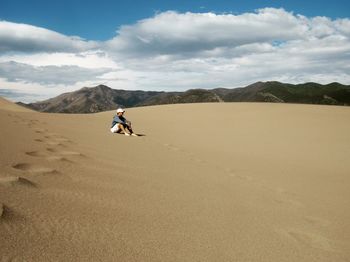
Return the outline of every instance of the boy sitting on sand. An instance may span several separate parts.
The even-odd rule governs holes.
[[[123,115],[125,112],[125,110],[121,108],[118,108],[117,110],[117,114],[114,116],[111,129],[110,129],[112,133],[120,133],[121,131],[127,136],[138,136],[137,134],[133,133],[131,126],[131,122],[126,119]]]

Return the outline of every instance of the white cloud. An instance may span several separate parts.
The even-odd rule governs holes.
[[[348,33],[349,19],[332,20],[325,17],[308,18],[304,16],[291,13],[281,9],[265,8],[253,13],[247,13],[239,15],[204,13],[178,13],[171,11],[158,14],[151,18],[142,20],[133,25],[123,26],[119,29],[116,37],[106,43],[107,49],[113,54],[115,59],[121,60],[124,67],[131,69],[146,76],[142,82],[145,89],[154,86],[171,89],[184,89],[200,87],[207,88],[221,86],[233,87],[247,84],[261,80],[281,80],[293,83],[308,81],[317,81],[324,83],[335,81],[350,83],[349,67],[350,45]]]
[[[73,90],[88,85],[103,83],[115,88],[153,90],[184,90],[192,88],[238,87],[258,81],[274,80],[295,83],[314,81],[324,83],[336,81],[346,84],[350,84],[350,19],[332,19],[325,17],[314,17],[310,18],[288,12],[282,9],[267,8],[251,13],[238,14],[190,13],[179,13],[172,11],[160,13],[131,25],[122,25],[113,39],[99,43],[62,35],[42,28],[5,22],[0,22],[0,41],[0,50],[12,50],[0,56],[0,75],[3,79],[0,88],[7,88],[16,82],[16,88],[20,89],[18,81],[40,85],[40,89],[49,86],[59,94],[61,90]],[[8,28],[14,28],[21,34],[11,33]],[[17,62],[16,66],[11,69],[10,61]],[[61,41],[62,45],[56,45]]]
[[[0,62],[15,61],[19,63],[29,64],[35,66],[47,66],[51,65],[56,66],[72,65],[90,69],[97,68],[111,68],[118,69],[119,67],[117,63],[111,59],[107,53],[101,50],[91,50],[93,51],[88,51],[76,53],[57,52],[51,53],[25,53],[5,54],[0,57]]]
[[[51,65],[47,66],[39,66],[39,67],[26,64],[19,63],[11,61],[12,62],[6,62],[0,63],[0,76],[10,82],[19,82],[38,83],[44,85],[50,86],[54,85],[58,83],[61,84],[70,85],[74,84],[78,82],[89,80],[93,80],[111,70],[104,68],[92,69],[82,68],[74,65],[56,66]]]
[[[107,42],[106,45],[111,51],[119,52],[132,57],[168,54],[180,55],[197,54],[203,51],[209,51],[216,48],[225,47],[233,48],[238,46],[255,43],[264,43],[276,40],[286,41],[305,37],[305,33],[308,29],[303,20],[281,9],[274,9],[269,8],[262,9],[257,13],[248,13],[236,16],[231,14],[218,15],[213,13],[186,13],[182,14],[171,11],[158,14],[154,17],[142,20],[134,25],[123,26],[117,31],[118,35],[113,39]]]
[[[99,44],[93,41],[86,41],[78,37],[70,36],[66,36],[53,31],[31,25],[14,23],[5,21],[0,21],[0,52],[7,52],[15,51],[26,52],[75,52],[89,50],[94,48]]]

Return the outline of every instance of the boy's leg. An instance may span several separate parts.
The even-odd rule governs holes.
[[[127,129],[123,126],[125,125],[119,124],[118,125],[121,131],[122,130],[123,131],[125,135],[130,136],[130,133],[125,130]]]
[[[134,133],[131,127],[131,125],[128,125],[127,128],[132,136],[138,136],[138,135]]]
[[[133,131],[130,125],[127,126],[128,131],[129,131],[132,135]]]

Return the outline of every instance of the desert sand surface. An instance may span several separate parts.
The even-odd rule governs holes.
[[[0,261],[308,261],[350,261],[350,107],[256,103],[225,103],[169,105],[127,109],[125,117],[132,121],[135,131],[145,135],[140,137],[129,137],[109,132],[113,111],[87,115],[51,114],[33,112],[1,99],[0,104]]]

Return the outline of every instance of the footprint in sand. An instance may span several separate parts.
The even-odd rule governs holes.
[[[86,158],[87,156],[86,155],[79,152],[73,151],[65,151],[67,150],[62,151],[58,149],[50,147],[49,146],[46,150],[51,153],[55,153],[56,155],[57,156],[52,158],[55,159],[62,161],[72,162],[74,162],[69,159],[65,158],[65,157],[69,156],[76,157],[74,156],[82,157]],[[58,159],[56,157],[63,157]]]
[[[28,154],[27,155],[35,157],[45,157],[47,160],[52,161],[58,161],[70,163],[72,163],[74,162],[62,156],[49,155],[44,153],[45,152],[35,151],[29,151],[24,153]]]
[[[42,139],[38,139],[41,141],[36,140],[36,141],[41,142],[46,142],[48,145],[53,146],[57,146],[66,147],[68,146],[63,143],[73,143],[72,141],[60,135],[52,133],[53,134],[45,135]]]
[[[41,139],[34,139],[35,142],[43,143],[44,141]]]
[[[50,141],[46,142],[46,143],[51,146],[55,146],[66,147],[66,145],[65,145],[60,142],[53,141]]]
[[[57,161],[69,163],[73,163],[74,162],[62,156],[49,156],[45,158],[50,161]]]
[[[44,157],[47,155],[42,152],[38,151],[28,151],[26,152],[25,153],[25,154],[30,156],[37,157]]]
[[[4,220],[9,218],[10,212],[10,210],[5,204],[1,203],[0,204],[0,220]]]
[[[57,152],[61,155],[68,156],[75,156],[86,157],[85,155],[79,152],[71,151],[59,151]]]
[[[76,156],[85,157],[87,156],[79,152],[73,151],[61,151],[57,149],[53,148],[49,147],[51,148],[46,148],[46,150],[52,153],[56,153],[62,156]]]
[[[6,221],[13,222],[19,218],[21,218],[21,216],[17,214],[11,209],[6,205],[2,203],[0,203],[0,220]],[[6,228],[8,229],[8,227],[6,224],[5,227]],[[1,261],[3,261],[2,259]]]
[[[67,143],[68,144],[72,144],[73,143],[69,140],[64,138],[50,138],[46,143],[50,146],[57,146],[64,147],[68,147]]]
[[[48,130],[44,129],[38,128],[36,130],[35,128],[35,133],[41,134],[46,132]]]
[[[0,219],[3,218],[4,213],[5,209],[5,207],[1,202],[0,205]]]
[[[59,134],[55,133],[46,133],[46,135],[44,137],[48,139],[60,140],[65,141],[70,141],[69,139]]]
[[[4,177],[0,178],[0,186],[15,186],[20,185],[32,187],[36,187],[36,184],[29,180],[25,178],[18,176],[10,176],[8,177]]]
[[[30,120],[28,121],[29,120],[25,121],[27,125],[29,128],[33,128],[33,127],[37,126],[38,122],[37,120]]]
[[[307,232],[297,229],[289,229],[287,230],[281,230],[282,235],[283,235],[292,241],[296,242],[303,245],[307,245],[314,248],[321,249],[327,251],[334,251],[334,250],[332,246],[331,240],[321,235],[309,232]]]
[[[48,147],[50,148],[46,148],[47,151],[52,153],[56,153],[60,151],[54,148]]]
[[[17,170],[23,171],[35,174],[56,174],[60,173],[56,170],[51,168],[41,166],[37,166],[27,163],[19,163],[11,166]]]
[[[54,138],[55,141],[69,143],[74,143],[72,141],[66,138],[62,137],[61,137]]]

